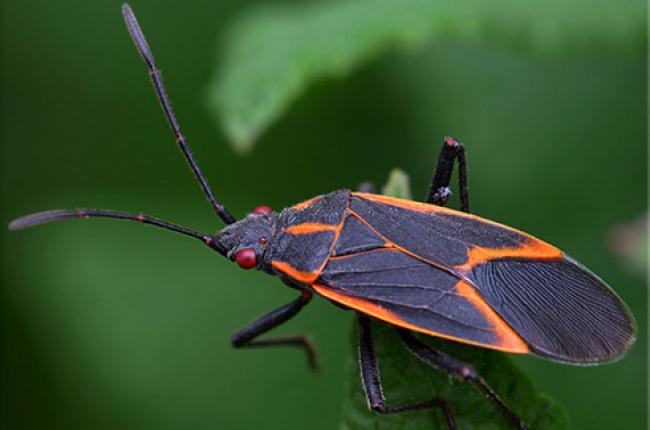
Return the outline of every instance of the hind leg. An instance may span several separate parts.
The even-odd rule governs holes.
[[[429,190],[425,202],[441,206],[445,206],[452,193],[449,186],[455,162],[457,162],[459,171],[458,173],[461,207],[461,211],[465,212],[469,212],[469,203],[465,152],[465,148],[461,142],[451,137],[446,137],[443,144]]]

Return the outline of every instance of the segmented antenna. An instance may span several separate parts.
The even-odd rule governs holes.
[[[226,208],[217,201],[206,179],[199,168],[185,139],[181,133],[179,124],[173,112],[171,104],[166,94],[160,70],[156,68],[153,55],[144,36],[136,18],[132,10],[128,4],[123,4],[122,9],[124,19],[132,39],[141,57],[149,69],[150,76],[154,86],[157,95],[169,124],[176,137],[178,145],[191,168],[203,191],[220,219],[226,224],[236,223],[236,219],[228,212]]]
[[[159,219],[143,214],[133,214],[109,210],[89,209],[79,209],[75,210],[54,210],[32,214],[13,220],[9,225],[9,229],[14,230],[18,230],[34,226],[67,218],[84,218],[99,217],[131,221],[155,226],[164,229],[169,230],[198,239],[210,247],[225,255],[225,248],[211,236]]]

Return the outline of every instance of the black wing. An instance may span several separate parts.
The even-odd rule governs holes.
[[[515,339],[521,339],[531,352],[559,361],[585,364],[609,361],[620,357],[634,341],[635,323],[625,305],[603,281],[553,246],[520,231],[471,215],[435,206],[379,196],[353,193],[350,205],[350,213],[337,244],[337,257],[331,259],[317,283],[328,297],[370,314],[387,313],[382,319],[428,333],[499,349],[523,352]],[[493,338],[486,335],[492,326]]]

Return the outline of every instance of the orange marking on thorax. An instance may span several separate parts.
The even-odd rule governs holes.
[[[318,284],[312,284],[312,288],[319,294],[328,299],[344,305],[381,320],[393,325],[429,335],[472,345],[513,353],[525,353],[529,352],[528,348],[514,332],[506,326],[510,331],[519,341],[518,343],[515,338],[496,344],[488,344],[461,338],[430,330],[428,330],[402,320],[397,315],[378,305],[360,298],[348,296],[334,291]]]
[[[307,222],[305,223],[294,225],[284,228],[284,231],[288,233],[297,235],[304,234],[308,234],[320,232],[327,231],[337,232],[339,229],[339,225],[334,225],[318,223],[314,222],[314,223]]]
[[[288,263],[282,261],[274,260],[272,262],[272,267],[277,270],[283,273],[299,282],[306,284],[310,284],[314,282],[318,277],[320,273],[320,270],[315,272],[302,271],[298,270]]]
[[[530,241],[520,246],[511,248],[491,248],[475,247],[468,250],[466,263],[453,268],[462,271],[468,271],[479,265],[495,259],[504,258],[526,258],[539,260],[560,259],[563,255],[561,250],[538,239],[531,238]]]
[[[328,255],[317,270],[313,271],[300,271],[287,262],[276,260],[272,260],[272,267],[277,270],[283,273],[299,282],[306,284],[311,284],[317,280],[329,260],[330,256],[342,230],[347,215],[347,211],[343,216],[341,222],[335,225],[316,223],[304,223],[291,226],[284,229],[285,232],[296,235],[313,233],[325,231],[332,231],[335,237],[330,245]]]
[[[508,351],[523,353],[529,352],[528,347],[518,334],[492,309],[472,286],[463,281],[459,281],[454,287],[458,294],[464,298],[473,305],[478,312],[488,321],[492,324],[498,337],[500,338],[499,346]]]

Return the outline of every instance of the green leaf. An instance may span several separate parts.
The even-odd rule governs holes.
[[[491,403],[472,385],[454,380],[444,374],[426,366],[405,350],[391,326],[373,320],[373,337],[378,356],[385,396],[389,405],[398,405],[433,398],[441,394],[448,399],[460,429],[513,430]],[[420,336],[421,340],[434,347],[474,366],[477,370],[508,405],[521,415],[528,426],[535,430],[565,430],[569,428],[567,416],[563,410],[555,401],[537,392],[531,382],[506,354],[449,341]],[[383,415],[369,410],[361,384],[356,355],[352,354],[348,359],[345,397],[343,407],[341,430],[360,430],[364,429],[387,430],[446,429],[444,417],[440,410],[420,411],[391,415]],[[354,331],[352,351],[356,351],[356,329]]]
[[[412,196],[410,188],[408,175],[400,169],[394,168],[390,173],[387,182],[382,189],[382,193],[390,196],[405,199],[411,199]]]
[[[632,0],[563,1],[527,2],[516,0],[468,0],[460,2],[451,0],[354,0],[339,0],[313,3],[264,4],[251,7],[232,22],[225,32],[216,74],[210,87],[208,97],[210,104],[236,149],[241,152],[249,150],[255,141],[316,80],[335,77],[343,78],[356,68],[389,52],[418,48],[431,41],[460,40],[471,43],[497,42],[506,45],[549,51],[565,48],[614,46],[628,49],[642,47],[645,39],[645,11],[643,2]]]
[[[373,337],[379,361],[385,396],[389,405],[398,405],[433,398],[441,394],[448,399],[460,429],[513,430],[491,403],[471,384],[460,382],[425,365],[405,350],[391,326],[377,321],[373,321]],[[431,346],[472,365],[485,379],[505,402],[521,415],[529,427],[536,430],[564,430],[569,428],[567,416],[559,405],[551,399],[537,392],[532,383],[522,371],[518,369],[507,354],[435,338],[418,336]],[[356,354],[351,354],[347,364],[347,386],[343,409],[341,430],[356,430],[367,429],[384,430],[447,429],[444,418],[440,410],[412,412],[394,415],[382,415],[369,410],[361,384]],[[392,195],[397,198],[410,194],[407,176],[402,172],[396,169],[391,172],[390,178],[384,190],[399,190],[400,195]],[[356,351],[356,328],[352,338],[353,346],[352,351]]]

